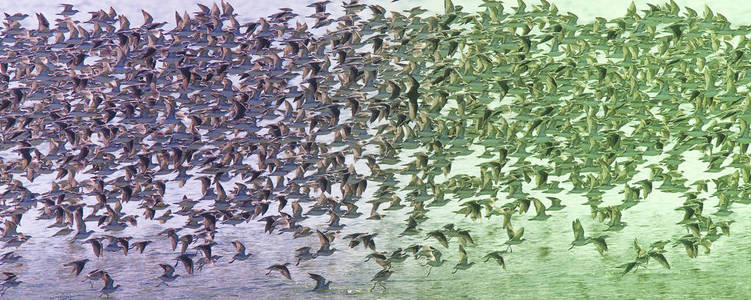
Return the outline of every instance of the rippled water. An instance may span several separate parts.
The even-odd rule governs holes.
[[[353,297],[362,298],[407,298],[462,297],[477,299],[501,296],[505,298],[590,297],[607,295],[630,298],[661,296],[671,298],[742,295],[750,293],[748,285],[740,284],[748,273],[745,263],[751,259],[751,234],[743,231],[751,222],[739,218],[733,226],[730,238],[722,238],[713,244],[711,255],[688,260],[682,247],[667,248],[672,270],[666,270],[653,262],[649,267],[623,277],[619,265],[633,259],[632,238],[638,238],[644,244],[670,236],[679,236],[682,228],[674,223],[681,218],[682,212],[663,209],[681,204],[677,195],[654,191],[648,198],[625,214],[623,220],[629,224],[619,233],[611,233],[608,255],[600,257],[591,245],[567,250],[572,237],[570,221],[580,217],[586,229],[604,227],[591,221],[588,206],[580,205],[586,200],[579,196],[558,195],[567,207],[563,211],[549,212],[553,216],[545,222],[528,221],[530,213],[512,218],[513,222],[526,228],[526,242],[513,248],[513,253],[506,255],[507,271],[492,263],[482,263],[481,256],[488,252],[505,248],[506,235],[501,226],[501,217],[495,216],[475,223],[453,213],[459,207],[454,201],[439,209],[430,209],[429,219],[419,226],[426,232],[453,221],[457,227],[471,229],[477,246],[467,248],[471,262],[478,262],[471,269],[450,274],[457,259],[457,244],[452,242],[449,249],[440,248],[448,262],[425,277],[426,268],[413,259],[394,265],[394,272],[384,291],[379,288],[369,294],[370,278],[381,268],[376,263],[362,261],[367,252],[360,247],[350,250],[340,238],[335,241],[336,253],[329,257],[321,257],[290,268],[293,282],[276,275],[265,277],[265,267],[278,262],[294,262],[293,249],[305,246],[317,247],[319,241],[313,236],[292,240],[289,235],[263,234],[263,224],[221,225],[217,232],[214,253],[224,256],[215,267],[208,266],[193,276],[186,276],[180,265],[177,272],[183,275],[166,287],[155,288],[161,271],[157,263],[173,263],[176,253],[170,250],[169,241],[157,233],[167,227],[180,227],[185,221],[180,215],[163,224],[153,221],[140,220],[138,228],[126,228],[117,236],[133,236],[135,240],[148,239],[154,241],[143,254],[105,253],[104,258],[94,258],[88,245],[67,242],[60,238],[43,238],[53,234],[44,228],[50,221],[34,221],[32,212],[25,216],[18,230],[35,237],[16,251],[25,258],[10,267],[24,283],[6,294],[9,299],[90,298],[98,296],[99,282],[92,288],[79,277],[74,279],[61,264],[86,257],[91,259],[85,270],[101,268],[109,271],[121,288],[113,297],[122,298],[156,295],[165,299],[198,298],[256,298],[260,299]],[[414,243],[426,243],[420,236],[398,236],[404,227],[404,210],[386,212],[383,221],[346,220],[342,235],[354,232],[377,232],[376,244],[379,250],[389,250]],[[174,182],[167,185],[167,202],[177,202],[186,189],[189,197],[199,198],[198,181],[189,181],[182,190]],[[313,284],[306,272],[321,273],[333,282],[332,291],[320,293],[310,291]],[[227,259],[234,253],[233,240],[241,240],[254,256],[246,261],[227,264]],[[322,224],[326,217],[311,217],[303,225]],[[747,206],[734,206],[733,210],[740,216],[751,212]],[[471,171],[471,163],[452,171],[462,173]],[[124,212],[132,212],[137,203],[124,204]],[[609,192],[615,202],[621,198],[614,192]],[[37,180],[30,188],[37,188],[43,180]]]
[[[682,201],[677,194],[662,193],[656,189],[646,200],[629,210],[622,219],[629,225],[619,232],[610,234],[608,255],[600,257],[591,245],[567,250],[572,239],[571,220],[580,218],[588,234],[605,230],[604,225],[592,222],[584,198],[579,195],[559,194],[566,209],[549,213],[552,217],[544,222],[527,221],[531,214],[515,215],[512,220],[526,229],[526,242],[513,248],[513,253],[506,255],[507,271],[492,263],[482,263],[481,256],[490,251],[504,249],[507,238],[499,216],[475,222],[454,213],[459,207],[456,201],[428,212],[429,219],[420,225],[423,233],[453,221],[457,227],[471,229],[477,245],[468,249],[470,262],[477,262],[471,269],[450,274],[457,259],[457,246],[454,242],[449,249],[440,248],[447,262],[426,277],[426,269],[413,259],[394,265],[394,272],[384,290],[378,288],[369,294],[370,278],[381,268],[373,262],[362,261],[368,252],[359,247],[350,250],[340,236],[355,232],[377,232],[376,244],[379,250],[389,251],[415,243],[428,243],[420,236],[399,236],[404,228],[405,211],[387,211],[382,221],[368,221],[363,218],[341,220],[346,225],[333,245],[338,250],[334,255],[315,259],[290,268],[293,280],[289,281],[276,274],[266,277],[266,267],[279,262],[294,262],[293,250],[303,246],[318,247],[318,239],[314,236],[292,240],[289,235],[264,234],[262,223],[255,222],[220,226],[216,235],[215,254],[224,256],[215,267],[209,266],[192,276],[186,276],[181,265],[176,270],[182,276],[167,287],[155,288],[160,272],[159,263],[174,263],[175,253],[169,249],[169,240],[157,233],[168,227],[182,227],[185,217],[177,216],[164,224],[140,219],[137,228],[125,228],[118,236],[134,236],[134,241],[146,239],[154,241],[142,255],[132,251],[128,256],[107,252],[103,258],[94,258],[88,245],[67,242],[64,238],[47,238],[55,232],[45,227],[52,222],[35,220],[35,213],[26,213],[18,230],[34,237],[16,251],[24,257],[18,263],[3,265],[1,269],[16,272],[23,284],[7,292],[4,297],[9,299],[94,298],[99,295],[100,282],[94,282],[93,289],[79,277],[72,277],[64,263],[86,257],[91,259],[83,273],[98,268],[107,270],[121,287],[112,297],[138,299],[156,297],[160,299],[209,298],[277,299],[292,298],[379,298],[398,299],[467,298],[471,299],[494,298],[583,298],[608,296],[615,298],[703,298],[734,297],[751,294],[751,286],[746,284],[751,256],[751,233],[743,231],[751,225],[751,220],[737,218],[731,229],[731,236],[714,242],[710,256],[702,253],[695,259],[688,259],[682,247],[666,247],[672,270],[666,270],[653,262],[647,268],[622,277],[619,265],[633,259],[632,239],[638,238],[644,245],[659,239],[681,236],[683,227],[675,224],[683,214],[664,207],[677,207]],[[168,181],[165,202],[177,203],[184,194],[193,199],[200,198],[200,182],[191,179],[183,189]],[[690,154],[681,168],[690,180],[711,175],[696,172],[706,165]],[[307,272],[318,273],[333,281],[331,291],[319,293],[310,291],[314,283],[307,276]],[[235,251],[230,241],[242,241],[253,256],[245,262],[226,263]],[[452,174],[477,172],[478,158],[471,158],[455,165]],[[45,192],[53,175],[40,176],[33,184],[21,179],[32,192]],[[605,203],[615,203],[623,199],[616,189],[603,196]],[[735,204],[732,208],[737,216],[749,215],[751,207]],[[747,13],[748,9],[726,10],[716,9],[731,19],[741,13]],[[123,212],[141,215],[135,202],[124,204]],[[310,226],[324,223],[326,216],[309,218],[301,224]],[[395,4],[410,7],[413,3],[435,8],[441,4],[401,1]],[[610,16],[611,11],[598,11],[589,4],[590,14]],[[369,186],[363,199],[367,200],[377,187]],[[6,151],[0,154],[6,161],[16,155]],[[359,211],[366,213],[370,206],[363,203]],[[468,7],[477,1],[460,2]],[[563,1],[558,5],[561,10],[567,10]],[[222,183],[229,191],[233,183]],[[87,177],[79,175],[76,179],[82,182]],[[93,222],[87,222],[91,230],[95,227]],[[634,180],[647,176],[645,171]],[[91,211],[84,208],[84,216]]]

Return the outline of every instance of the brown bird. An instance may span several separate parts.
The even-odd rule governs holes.
[[[131,246],[131,250],[132,248],[136,248],[139,252],[141,254],[143,253],[147,245],[148,245],[153,242],[151,241],[145,240],[147,241],[140,241],[135,243]]]
[[[291,263],[287,263],[283,264],[276,264],[271,266],[266,269],[269,270],[266,274],[267,276],[273,271],[277,271],[286,278],[291,280],[291,276],[289,271],[287,267]]]
[[[187,273],[189,274],[193,274],[194,270],[194,264],[192,259],[189,255],[185,254],[181,254],[181,255],[177,257],[178,262],[182,262]],[[177,264],[176,262],[175,267]]]
[[[231,261],[228,263],[232,263],[236,260],[238,260],[243,261],[253,255],[250,253],[246,253],[246,249],[244,245],[244,244],[239,241],[234,241],[231,243],[235,246],[236,250],[236,254],[233,257]]]
[[[75,273],[75,276],[78,276],[82,271],[85,265],[89,260],[90,259],[81,259],[83,260],[79,260],[64,264],[64,266],[71,266],[72,268],[72,273]]]
[[[102,257],[102,253],[103,247],[100,241],[97,239],[92,238],[85,241],[85,243],[90,243],[95,256],[98,257]]]
[[[327,281],[323,276],[317,274],[309,273],[308,273],[310,277],[311,278],[316,281],[316,285],[312,291],[328,290],[331,283],[331,281]]]
[[[167,282],[170,282],[174,280],[181,275],[177,274],[174,274],[175,270],[174,267],[168,264],[159,264],[159,266],[163,269],[163,273],[158,278],[163,281],[161,282],[156,286],[158,287],[162,285],[163,284],[168,286]]]
[[[105,272],[102,278],[104,285],[102,289],[100,291],[102,295],[108,295],[116,291],[120,287],[119,283],[118,285],[114,285],[114,281],[110,276],[109,274]]]

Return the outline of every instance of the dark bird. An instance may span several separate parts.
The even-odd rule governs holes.
[[[174,280],[181,275],[177,274],[174,274],[175,270],[176,269],[172,266],[168,264],[159,264],[159,266],[163,269],[163,273],[158,277],[161,281],[157,286],[157,287],[163,285],[161,284],[168,285],[168,282],[174,281]]]
[[[99,239],[93,239],[93,238],[85,241],[85,243],[87,243],[91,244],[93,253],[94,253],[95,257],[102,257],[103,251],[103,247]]]
[[[90,259],[81,259],[83,260],[79,260],[64,264],[64,266],[68,266],[72,267],[72,273],[74,273],[76,277],[77,276],[81,273],[85,265],[89,260]]]
[[[316,281],[316,286],[312,289],[315,291],[328,290],[331,283],[331,281],[327,281],[323,276],[317,274],[309,273],[308,273],[310,277],[311,278]]]
[[[380,285],[383,289],[386,289],[384,282],[387,281],[393,272],[389,269],[384,269],[380,271],[370,280],[374,282],[374,286],[370,289],[370,293],[371,292],[375,289],[376,285]]]
[[[290,263],[286,263],[284,264],[276,264],[271,266],[267,268],[268,272],[266,273],[267,277],[273,271],[277,271],[283,276],[291,280],[291,276],[289,271],[287,267]]]
[[[236,249],[236,253],[233,257],[231,261],[228,263],[232,263],[236,260],[244,261],[245,260],[252,256],[252,254],[250,253],[246,253],[246,249],[244,245],[244,244],[239,241],[233,241],[232,244],[234,245]]]
[[[142,254],[147,246],[153,242],[151,241],[145,240],[147,241],[142,241],[136,242],[132,244],[131,249],[134,248],[136,248],[139,252],[139,254]]]
[[[186,273],[191,274],[193,274],[194,270],[194,263],[192,259],[189,255],[185,254],[182,254],[176,258],[177,261],[182,263],[185,269]],[[177,264],[176,262],[175,267]]]
[[[114,292],[121,287],[119,286],[121,285],[114,285],[114,281],[109,274],[105,272],[102,278],[104,285],[100,291],[102,295],[108,295]]]
[[[489,253],[484,257],[485,261],[486,262],[493,258],[505,271],[506,267],[506,264],[504,259],[502,255],[508,252],[505,251],[496,251]]]

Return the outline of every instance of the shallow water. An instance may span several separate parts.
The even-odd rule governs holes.
[[[680,195],[663,193],[656,189],[648,198],[624,214],[623,219],[629,225],[619,232],[609,232],[607,256],[602,257],[589,245],[567,250],[572,238],[570,221],[580,218],[587,234],[603,232],[604,225],[591,221],[585,197],[563,193],[557,195],[567,207],[563,211],[548,212],[552,217],[544,222],[527,221],[533,214],[514,215],[513,223],[526,228],[525,242],[506,255],[507,271],[492,262],[483,263],[481,259],[485,253],[506,248],[503,244],[507,239],[499,215],[476,222],[453,213],[460,207],[457,200],[429,211],[429,219],[420,225],[423,234],[452,221],[457,227],[471,229],[477,246],[467,247],[470,262],[477,262],[471,269],[450,274],[457,259],[457,244],[453,242],[447,250],[432,240],[424,241],[423,235],[401,236],[408,208],[397,211],[384,211],[385,220],[341,219],[346,225],[333,245],[337,250],[333,256],[319,258],[290,267],[292,282],[275,273],[265,276],[267,266],[281,262],[294,262],[293,249],[305,246],[318,247],[315,235],[293,240],[289,235],[263,234],[263,224],[253,221],[232,226],[219,224],[214,252],[223,257],[216,266],[208,266],[191,276],[185,275],[181,265],[176,268],[181,276],[167,287],[155,288],[161,270],[158,263],[174,263],[175,253],[169,249],[169,240],[157,234],[165,228],[182,226],[185,217],[176,216],[164,224],[140,219],[137,228],[127,228],[116,235],[134,237],[131,242],[146,239],[154,241],[142,255],[131,251],[127,257],[119,253],[106,252],[103,258],[94,258],[88,245],[67,242],[64,238],[47,238],[56,231],[45,228],[52,221],[36,221],[34,213],[26,213],[18,230],[33,237],[16,251],[24,258],[18,263],[3,265],[0,269],[17,273],[23,285],[9,290],[3,297],[10,299],[96,298],[101,282],[94,282],[93,289],[79,277],[72,277],[64,263],[83,258],[91,259],[83,272],[99,268],[107,270],[122,288],[111,296],[115,298],[212,299],[275,299],[304,298],[413,299],[456,298],[478,299],[495,298],[521,299],[618,297],[623,298],[727,298],[751,294],[751,288],[744,283],[749,273],[747,263],[751,258],[751,233],[743,231],[751,225],[751,220],[736,218],[729,238],[723,237],[713,244],[711,254],[688,259],[682,247],[665,247],[672,269],[666,270],[654,262],[632,274],[621,276],[622,269],[616,267],[633,259],[632,240],[637,237],[643,246],[659,239],[683,235],[682,227],[676,224],[683,212],[672,210],[682,202]],[[376,244],[379,251],[389,251],[415,243],[427,243],[439,248],[448,261],[425,277],[426,269],[413,259],[393,266],[394,273],[384,289],[378,288],[370,294],[371,278],[380,268],[376,263],[362,261],[368,252],[360,247],[349,249],[341,237],[352,232],[377,232]],[[610,17],[621,15],[627,5],[611,11],[606,5],[588,5],[580,11],[566,5],[575,1],[556,2],[560,10],[573,10],[585,21],[595,15]],[[193,199],[200,197],[200,182],[191,179],[183,189],[168,181],[165,203],[177,203],[184,194]],[[697,178],[722,175],[698,173],[707,165],[690,152],[687,161],[681,166],[690,182]],[[748,9],[723,9],[729,2],[712,3],[714,10],[723,13],[735,24],[743,24],[742,17],[749,15]],[[318,273],[333,281],[331,292],[311,292],[313,282],[307,276],[307,272]],[[469,157],[454,165],[451,175],[463,173],[478,173],[479,158]],[[254,256],[246,261],[226,264],[234,252],[233,240],[240,240]],[[45,192],[53,175],[45,175],[30,183],[20,178],[32,192]],[[250,6],[236,5],[239,15],[267,14]],[[308,218],[300,224],[314,227],[325,222],[326,216]],[[602,199],[615,203],[622,199],[617,190],[610,190]],[[136,203],[127,203],[122,210],[127,214],[140,214]],[[734,203],[735,216],[747,215],[751,208]],[[645,178],[648,172],[645,162],[633,182]],[[412,7],[419,2],[398,1],[395,7]],[[378,187],[370,185],[362,200],[367,200]],[[0,154],[5,160],[16,159],[15,154],[6,151]],[[428,3],[421,3],[426,8],[440,7],[440,1]],[[291,7],[304,6],[305,0],[284,4]],[[454,1],[467,7],[478,1]],[[231,180],[223,184],[228,191],[234,186]],[[366,213],[370,205],[362,204],[359,211]],[[98,7],[99,3],[86,2],[82,4]],[[411,153],[406,151],[401,156],[405,161]],[[537,191],[530,191],[531,196],[542,196]],[[87,177],[79,175],[76,179],[82,182]],[[0,5],[0,10],[15,10]],[[160,18],[171,20],[169,13]],[[95,223],[89,222],[90,229],[95,229]],[[409,176],[399,176],[403,180],[409,181]]]

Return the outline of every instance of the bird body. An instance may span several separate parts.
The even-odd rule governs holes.
[[[174,274],[175,270],[176,269],[172,266],[168,264],[159,264],[159,266],[163,269],[163,273],[157,278],[161,280],[161,282],[156,286],[159,286],[163,284],[167,285],[167,283],[173,281],[178,277],[181,275],[177,274]]]
[[[317,291],[328,290],[331,283],[331,281],[327,281],[323,276],[317,274],[309,273],[308,273],[311,278],[316,281],[316,286],[312,290]]]

